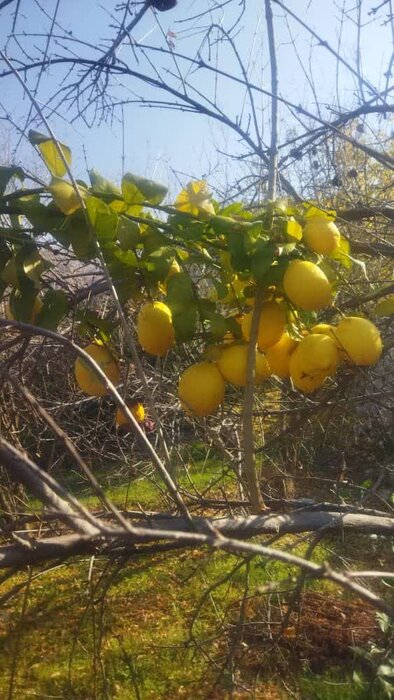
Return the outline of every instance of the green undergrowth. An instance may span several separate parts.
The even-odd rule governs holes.
[[[121,465],[111,464],[92,469],[105,495],[119,507],[126,509],[142,506],[146,509],[158,509],[171,507],[163,481],[146,462],[141,461],[136,469],[135,463],[129,467],[123,463]],[[194,443],[180,455],[175,453],[171,461],[179,486],[192,497],[220,495],[220,488],[235,489],[235,478],[233,473],[212,449],[207,452],[202,443]],[[64,470],[54,477],[75,496],[79,498],[87,507],[93,509],[100,508],[100,498],[93,490],[86,477],[70,466],[70,470]],[[39,513],[42,507],[40,502],[32,498],[27,505],[27,511]]]
[[[248,562],[226,552],[203,550],[180,550],[176,552],[144,554],[110,562],[102,557],[87,557],[40,572],[34,569],[26,598],[25,587],[11,595],[14,587],[28,580],[28,573],[24,572],[5,580],[0,587],[0,596],[11,596],[0,607],[0,698],[8,698],[12,665],[15,657],[13,698],[61,698],[65,700],[147,700],[244,698],[251,697],[271,699],[293,697],[284,689],[291,686],[303,700],[361,700],[365,697],[337,667],[319,675],[312,675],[307,664],[297,664],[287,649],[289,672],[272,649],[269,664],[264,664],[264,644],[270,644],[267,637],[251,644],[258,663],[258,673],[242,663],[245,642],[234,645],[234,633],[242,604],[245,611],[245,621],[260,625],[260,611],[267,617],[280,609],[280,593],[294,590],[299,571],[278,561],[256,558]],[[149,475],[132,480],[123,472],[107,472],[103,469],[97,475],[107,495],[119,506],[126,508],[160,509],[168,504],[159,485]],[[180,484],[191,493],[217,493],[217,480],[232,487],[233,476],[213,452],[207,456],[197,444],[189,452],[188,473],[178,473]],[[349,539],[349,553],[345,543],[318,543],[313,554],[313,561],[321,562],[350,554],[357,560],[369,556],[369,541],[365,537],[365,549],[361,553]],[[90,509],[99,507],[99,500],[89,492],[78,474],[62,474],[62,480]],[[287,536],[277,546],[300,556],[305,554],[308,544],[304,537]],[[306,580],[307,589],[339,598],[344,596],[329,582]],[[230,694],[234,677],[245,690]],[[30,503],[31,510],[37,510],[37,504]]]
[[[235,556],[198,550],[126,561],[117,573],[102,559],[84,561],[53,569],[32,581],[22,625],[15,679],[15,698],[28,697],[33,692],[41,698],[140,698],[147,699],[228,697],[227,674],[223,675],[216,695],[210,695],[221,666],[225,666],[229,646],[227,635],[238,616],[240,601],[245,588],[246,569]],[[12,659],[17,641],[18,621],[23,603],[23,594],[5,606],[0,629],[0,697],[7,697]],[[248,574],[251,593],[282,580],[284,589],[290,583],[288,570],[279,563],[264,564],[255,559],[250,565]],[[328,694],[324,678],[301,678],[300,683],[305,689],[305,696],[333,700],[341,695]],[[263,675],[260,686],[272,681]],[[350,694],[342,696],[352,700],[361,696]],[[13,582],[21,581],[27,575],[19,575]]]

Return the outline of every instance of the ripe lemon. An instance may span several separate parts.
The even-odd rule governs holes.
[[[365,318],[355,317],[346,317],[341,320],[336,329],[336,334],[337,340],[346,356],[349,359],[356,365],[367,366],[375,364],[380,358],[382,350],[382,343],[379,331],[374,324]]]
[[[31,311],[30,318],[26,319],[26,323],[34,324],[37,316],[43,307],[43,303],[37,295],[36,297]],[[16,319],[13,313],[9,301],[6,307],[6,312],[5,312],[7,320],[20,320]]]
[[[299,260],[295,260],[289,263],[284,275],[283,282],[285,293],[293,304],[304,310],[316,311],[327,306],[331,305],[331,287],[329,281],[323,271],[315,264],[309,261]]]
[[[291,355],[297,346],[297,341],[295,340],[285,332],[276,344],[266,349],[266,356],[272,373],[282,378],[290,377],[289,361]]]
[[[334,328],[332,325],[324,323],[320,323],[310,328],[309,332],[313,334],[320,334],[327,335],[331,337],[333,337],[333,332]]]
[[[331,254],[338,246],[340,242],[340,233],[334,222],[323,218],[315,217],[311,217],[307,222],[303,232],[303,239],[309,248],[316,253],[326,255]]]
[[[238,344],[224,348],[217,362],[218,367],[225,380],[232,384],[242,387],[246,385],[246,374],[248,346]],[[271,375],[271,371],[266,357],[256,350],[255,353],[255,383],[260,384]]]
[[[200,417],[214,414],[224,399],[225,385],[223,378],[216,365],[212,363],[204,361],[193,365],[186,369],[182,374],[179,381],[178,394],[183,408],[188,412]]]
[[[299,348],[296,348],[292,354],[289,363],[290,375],[293,383],[296,388],[305,393],[310,393],[321,387],[324,383],[328,375],[324,372],[316,372],[313,374],[306,374],[302,367],[301,360],[300,362]]]
[[[174,343],[175,334],[172,324],[172,317],[171,312],[168,306],[161,302],[156,301],[146,303],[141,309],[138,315],[137,322],[137,334],[139,343],[146,352],[156,356],[164,356]]]
[[[138,423],[142,423],[145,418],[145,411],[144,407],[142,403],[137,401],[127,403],[129,409],[134,417]],[[115,422],[117,427],[130,426],[129,420],[123,410],[117,408],[115,416]]]
[[[262,351],[278,342],[284,331],[286,323],[286,313],[282,306],[275,301],[263,302],[261,314],[259,319],[258,336],[257,342],[260,350]],[[248,341],[250,337],[250,332],[253,312],[250,312],[244,316],[241,326],[244,338]]]
[[[108,392],[103,383],[94,372],[85,362],[83,358],[78,357],[75,363],[75,377],[78,385],[81,390],[91,396],[105,396]],[[84,348],[84,349],[91,358],[94,359],[113,384],[118,384],[120,379],[120,372],[118,363],[110,351],[106,347],[93,343]]]
[[[329,375],[333,374],[336,370],[339,363],[339,354],[334,340],[330,336],[322,334],[309,334],[300,341],[297,350],[297,354],[298,362],[305,374],[313,374],[323,372]]]

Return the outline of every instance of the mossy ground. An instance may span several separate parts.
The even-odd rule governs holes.
[[[379,695],[367,695],[352,682],[350,660],[341,666],[336,660],[323,666],[318,673],[312,673],[308,660],[297,657],[288,646],[273,646],[269,638],[273,628],[267,626],[267,609],[271,608],[272,623],[281,604],[275,585],[284,591],[294,588],[297,572],[275,561],[254,559],[248,565],[236,556],[204,550],[188,550],[111,562],[104,559],[86,557],[72,563],[54,565],[45,572],[32,571],[30,584],[4,602],[0,614],[0,697],[9,698],[10,679],[13,674],[13,698],[61,698],[69,700],[130,700],[252,698],[271,700],[296,696],[308,700],[365,700]],[[153,478],[127,480],[124,470],[117,474],[112,470],[99,475],[109,497],[121,507],[150,509],[165,506],[166,501]],[[232,475],[214,454],[206,456],[197,444],[189,454],[190,473],[179,478],[186,489],[202,492],[219,479],[231,488]],[[318,545],[314,553],[314,561],[334,560],[338,556],[364,560],[372,543],[365,537],[365,552],[355,551],[350,538],[342,543]],[[72,473],[62,478],[92,508],[99,508],[99,500],[89,492],[80,477]],[[308,590],[344,598],[329,582],[311,581],[307,583]],[[7,597],[15,586],[29,579],[29,571],[3,581],[0,594]],[[301,555],[307,546],[305,539],[290,538],[280,543]],[[247,633],[242,637],[237,633],[241,610]],[[248,625],[259,631],[248,637]],[[38,504],[30,503],[30,508],[36,511]],[[13,657],[17,661],[12,673]]]

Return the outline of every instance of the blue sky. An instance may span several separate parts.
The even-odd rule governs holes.
[[[190,176],[198,177],[207,176],[214,183],[232,179],[242,172],[242,163],[221,155],[218,151],[239,155],[245,153],[245,148],[230,131],[204,117],[193,114],[143,107],[134,104],[124,106],[125,169],[170,183],[176,188],[176,180],[185,181]],[[279,90],[285,98],[316,113],[315,96],[322,107],[325,118],[340,101],[342,108],[357,106],[357,81],[346,68],[337,66],[336,60],[303,28],[290,18],[286,19],[282,9],[273,4],[279,71]],[[121,177],[122,131],[119,120],[91,127],[80,120],[70,124],[71,113],[60,106],[58,115],[51,114],[51,122],[60,140],[71,146],[74,156],[74,169],[78,177],[85,177],[85,156],[88,165],[115,179]],[[108,10],[116,7],[116,1],[101,4],[93,0],[60,0],[57,20],[62,29],[70,33],[67,45],[84,57],[96,57],[105,50],[106,41],[116,35],[116,28],[108,26],[121,16],[110,18]],[[185,23],[185,19],[214,5],[213,0],[181,0],[173,11],[154,15],[150,10],[132,33],[133,41],[159,46],[165,44],[163,36],[170,30],[176,51],[194,56],[202,39],[201,25],[208,25],[211,16]],[[341,8],[331,0],[288,0],[288,7],[299,14],[304,21],[336,49],[340,41],[341,57],[356,67],[357,27],[357,0],[343,0],[347,20],[341,23]],[[270,88],[270,81],[265,19],[262,0],[247,0],[245,13],[236,27],[235,43],[251,79],[261,87]],[[363,75],[378,89],[384,88],[386,70],[391,50],[389,25],[384,26],[384,12],[374,22],[368,12],[379,3],[364,0],[362,7],[363,27],[360,38]],[[48,18],[33,0],[21,0],[20,14],[15,30],[16,37],[6,44],[9,58],[23,58],[23,49],[37,58],[45,45],[45,37],[26,35],[46,33],[56,4],[55,0],[41,2]],[[251,108],[244,87],[219,78],[216,85],[214,75],[201,71],[188,78],[203,95],[216,96],[223,111],[234,119],[241,116],[246,125]],[[11,114],[21,128],[25,125],[29,105],[12,77],[1,81],[0,110]],[[54,66],[42,76],[37,95],[42,105],[46,106],[66,72]],[[240,68],[229,46],[214,46],[211,52],[212,64],[241,77]],[[120,99],[132,98],[134,93],[141,97],[157,99],[157,92],[129,78],[114,90]],[[137,70],[150,69],[140,50],[133,50],[126,43],[118,52],[119,58]],[[256,111],[263,138],[269,140],[269,98],[256,96]],[[235,1],[213,17],[225,28],[230,27],[240,12]],[[300,127],[286,108],[280,107],[280,135],[283,139],[291,128],[301,131]],[[11,26],[12,6],[0,13],[0,45],[4,46]],[[52,40],[47,51],[51,57],[64,52],[65,41]],[[177,71],[174,62],[154,54],[152,59],[169,71]],[[29,146],[23,141],[17,153],[17,158],[26,158]],[[69,42],[71,37],[93,43],[93,49]],[[37,74],[29,73],[27,82],[31,88],[35,88]],[[181,81],[174,76],[171,83],[179,89]],[[34,128],[42,131],[42,125],[35,121]],[[205,59],[209,56],[205,46],[203,50]],[[316,95],[310,87],[312,78]],[[55,27],[54,33],[62,33]]]

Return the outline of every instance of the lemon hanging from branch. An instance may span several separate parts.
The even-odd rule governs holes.
[[[303,310],[312,311],[316,311],[331,305],[332,301],[332,294],[330,282],[324,273],[317,265],[312,262],[304,260],[294,260],[289,263],[286,269],[283,280],[284,290],[287,296],[293,304]]]
[[[172,346],[175,338],[175,334],[172,322],[172,316],[171,311],[167,305],[158,301],[145,303],[138,314],[137,323],[137,332],[138,340],[143,349],[150,354],[161,357],[165,355]]]
[[[78,357],[75,363],[75,376],[77,384],[82,391],[91,396],[103,396],[109,393],[105,385],[100,378],[96,375],[94,371],[82,357]],[[118,384],[120,380],[120,371],[118,363],[114,356],[107,347],[94,343],[92,343],[83,349],[96,362],[114,385]]]
[[[200,417],[208,416],[216,412],[224,399],[225,385],[223,378],[216,365],[210,362],[204,361],[191,366],[184,371],[180,378],[178,392],[182,407],[188,412]]]
[[[303,239],[307,246],[315,253],[325,255],[330,255],[339,247],[341,239],[340,233],[335,223],[325,218],[315,217],[309,218],[303,231]]]

